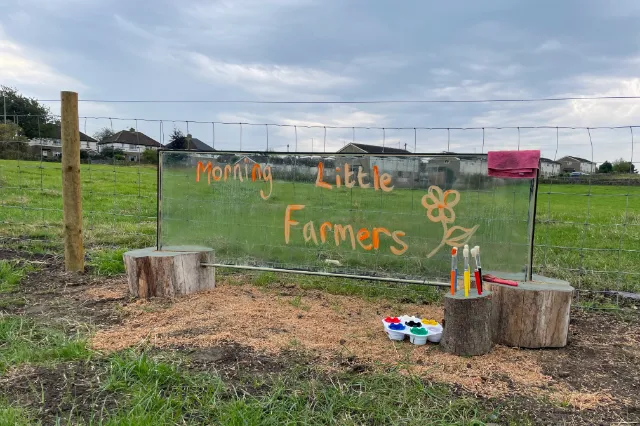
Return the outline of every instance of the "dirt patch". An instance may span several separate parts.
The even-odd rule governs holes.
[[[45,424],[54,424],[57,418],[71,418],[80,417],[88,420],[94,413],[99,413],[101,409],[108,410],[116,408],[118,404],[116,396],[105,392],[101,388],[101,374],[104,370],[100,364],[94,361],[93,363],[77,362],[59,363],[55,367],[29,366],[16,370],[7,372],[0,380],[0,394],[22,407],[30,409]]]
[[[0,305],[0,312],[21,315],[27,315],[54,324],[61,323],[72,330],[76,327],[86,329],[87,325],[100,328],[121,321],[122,313],[119,307],[128,302],[128,296],[121,277],[109,278],[94,276],[87,273],[81,274],[64,272],[63,258],[47,255],[34,255],[0,249],[0,260],[14,260],[34,266],[37,270],[28,274],[22,282],[17,292],[0,295],[0,301],[7,301]]]
[[[569,360],[572,355],[589,350],[578,337],[594,333],[590,326],[582,327],[580,320],[572,325],[572,343],[567,349],[544,351],[526,350],[497,346],[489,354],[471,359],[449,355],[440,351],[437,345],[422,347],[388,341],[381,329],[380,318],[389,314],[408,313],[441,320],[443,313],[439,306],[406,304],[392,305],[384,301],[367,301],[357,297],[336,296],[319,292],[303,295],[265,291],[251,286],[222,285],[210,292],[180,298],[170,305],[140,301],[126,306],[127,317],[122,324],[98,332],[92,342],[98,350],[111,351],[142,344],[150,344],[156,347],[173,347],[177,346],[203,348],[215,347],[225,342],[238,342],[257,351],[274,355],[293,348],[308,350],[328,369],[336,368],[335,354],[345,359],[351,358],[365,369],[371,366],[400,366],[429,380],[454,384],[475,395],[488,398],[504,398],[514,395],[549,400],[552,405],[572,407],[581,411],[598,407],[635,404],[633,396],[629,396],[633,382],[628,383],[628,391],[621,395],[616,388],[591,385],[579,386],[554,372],[563,368],[560,359]],[[585,365],[597,364],[601,359],[587,358],[580,361]],[[589,374],[589,366],[577,373],[583,378]],[[633,339],[623,333],[625,341],[631,343]],[[637,340],[633,347],[638,350]]]
[[[570,344],[561,350],[541,351],[539,361],[543,367],[543,372],[556,380],[565,383],[570,392],[560,398],[562,402],[568,401],[571,405],[587,408],[592,408],[602,404],[607,395],[613,395],[615,399],[623,403],[630,412],[640,414],[640,396],[639,392],[640,374],[640,323],[638,316],[630,316],[621,321],[619,315],[603,312],[596,315],[579,310],[574,310],[570,325]],[[585,398],[576,398],[576,393],[584,394]]]
[[[625,317],[599,312],[572,311],[569,346],[556,350],[522,350],[498,346],[488,355],[471,358],[456,357],[441,352],[436,344],[423,347],[389,341],[381,330],[380,318],[390,314],[406,313],[441,320],[443,313],[440,306],[365,300],[359,297],[337,296],[318,291],[302,290],[295,286],[267,290],[249,286],[221,285],[211,292],[169,300],[136,301],[128,299],[126,279],[64,273],[61,258],[46,256],[30,256],[0,249],[0,259],[19,259],[35,263],[39,270],[27,276],[18,294],[0,295],[0,299],[19,299],[20,303],[0,305],[0,311],[26,315],[47,322],[86,329],[86,323],[98,331],[92,342],[95,348],[107,352],[140,345],[187,356],[189,368],[198,371],[214,371],[227,380],[241,384],[243,375],[270,375],[298,366],[319,366],[329,374],[336,371],[356,374],[375,369],[401,370],[417,374],[426,380],[451,384],[461,392],[478,396],[490,406],[498,406],[507,414],[527,414],[541,424],[573,423],[594,424],[619,420],[640,421],[640,402],[637,384],[640,378],[640,321],[638,315]],[[40,376],[40,385],[51,388],[51,394],[79,392],[94,371],[81,372],[68,370],[70,363],[53,369],[35,369],[21,373],[27,383]],[[61,386],[60,375],[77,374],[79,387]],[[64,410],[63,397],[53,396],[49,411]],[[0,394],[14,386],[7,376],[0,381]],[[92,409],[89,400],[79,403]]]

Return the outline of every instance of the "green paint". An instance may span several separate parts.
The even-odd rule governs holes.
[[[423,336],[428,334],[428,331],[424,328],[422,328],[414,327],[410,329],[411,333],[415,335]]]

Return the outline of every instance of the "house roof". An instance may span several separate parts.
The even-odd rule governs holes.
[[[213,148],[204,142],[196,138],[191,138],[190,143],[187,137],[183,136],[166,145],[164,148],[174,150],[191,150],[208,151],[212,152],[215,151]]]
[[[36,138],[37,139],[61,139],[61,127],[57,125],[53,126],[51,129],[50,137]],[[80,141],[85,142],[96,142],[96,139],[93,138],[87,135],[82,132],[79,132],[80,136]]]
[[[339,153],[346,149],[346,148],[350,146],[354,146],[359,149],[366,153],[375,154],[390,153],[407,154],[411,152],[403,149],[389,147],[385,147],[374,145],[363,144],[357,143],[349,143],[339,150],[337,152]]]
[[[242,163],[245,159],[249,162],[259,164],[263,164],[268,162],[268,157],[264,155],[258,155],[260,154],[256,155],[253,155],[249,156],[245,155],[239,158],[234,164]]]
[[[160,143],[141,132],[137,132],[134,130],[122,130],[112,136],[106,138],[98,144],[115,143],[125,143],[135,145],[157,147],[163,147]]]
[[[540,161],[543,162],[555,164],[561,164],[557,161],[555,161],[544,157],[540,157]]]
[[[566,156],[560,159],[561,160],[562,160],[566,158],[572,158],[581,162],[593,164],[597,164],[591,161],[580,157],[572,156]]]

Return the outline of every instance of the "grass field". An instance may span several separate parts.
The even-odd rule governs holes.
[[[450,247],[441,244],[445,232],[442,222],[434,222],[427,217],[428,212],[421,200],[427,192],[427,184],[416,190],[397,188],[389,192],[377,191],[372,188],[318,188],[312,183],[278,180],[275,170],[271,196],[264,201],[259,194],[261,190],[269,192],[269,184],[235,180],[208,183],[205,178],[196,183],[194,169],[166,169],[163,182],[162,246],[202,245],[216,248],[216,258],[225,263],[246,263],[290,268],[327,269],[326,259],[340,262],[342,266],[332,267],[335,272],[399,276],[417,279],[424,278],[446,282],[450,269]],[[460,191],[459,201],[452,204],[451,211],[455,211],[455,222],[446,224],[450,239],[459,243],[481,244],[485,248],[484,263],[494,269],[510,272],[520,272],[527,261],[527,215],[530,188],[526,181],[517,184],[478,191]],[[285,223],[287,207],[293,205],[305,206],[290,213],[290,236],[287,244]],[[375,228],[383,228],[390,233],[379,232],[379,250],[373,249]],[[330,223],[324,244],[319,226],[325,222]],[[348,228],[343,235],[335,231],[338,226]],[[361,242],[357,236],[358,230],[363,230]],[[441,199],[445,194],[434,194],[435,199]],[[439,218],[436,209],[431,217]]]
[[[324,265],[324,259],[339,260],[350,272],[369,271],[395,274],[440,276],[449,266],[446,245],[428,261],[427,256],[440,242],[443,230],[441,223],[429,223],[420,200],[426,191],[395,190],[382,196],[370,190],[320,192],[310,184],[274,182],[273,195],[266,201],[260,200],[256,183],[227,182],[227,186],[194,182],[194,174],[182,178],[170,180],[173,187],[165,188],[163,238],[169,244],[213,244],[221,259],[234,259],[243,255],[246,262],[280,264]],[[534,256],[534,271],[567,279],[581,289],[614,289],[638,291],[636,264],[640,264],[638,245],[640,238],[640,187],[621,185],[596,186],[559,184],[546,184],[539,187]],[[91,256],[100,256],[110,262],[104,272],[120,271],[117,250],[155,245],[156,205],[156,172],[154,167],[82,165],[85,240]],[[60,164],[0,160],[0,234],[5,244],[37,251],[60,250],[62,213]],[[500,269],[519,268],[526,260],[526,252],[519,243],[526,234],[526,196],[524,188],[518,186],[464,195],[455,207],[457,225],[467,228],[480,225],[470,242],[484,246],[483,263]],[[312,220],[319,240],[319,226],[323,221],[352,225],[354,229],[377,227],[405,231],[408,249],[402,257],[391,254],[390,246],[402,247],[383,234],[380,239],[380,250],[374,253],[362,249],[358,241],[354,251],[348,238],[336,248],[332,233],[328,233],[328,243],[315,248],[312,241],[304,242],[302,226]],[[301,223],[292,227],[290,245],[283,244],[284,205],[307,204],[304,210],[293,212],[292,219]]]

